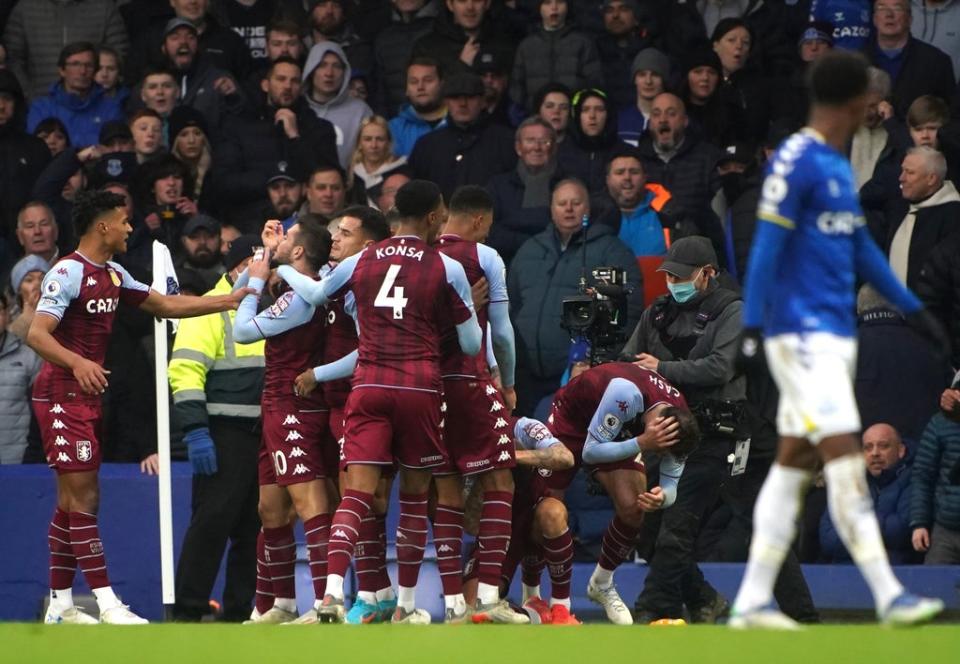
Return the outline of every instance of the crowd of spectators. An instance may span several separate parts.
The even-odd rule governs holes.
[[[870,229],[898,275],[946,325],[955,344],[949,363],[932,356],[883,302],[872,296],[859,312],[863,337],[858,388],[872,491],[891,550],[912,561],[929,548],[931,559],[960,561],[960,393],[949,378],[960,359],[960,172],[960,3],[940,0],[694,0],[26,0],[0,1],[0,401],[0,463],[40,460],[26,400],[38,361],[23,341],[37,302],[42,273],[76,246],[70,213],[77,191],[100,187],[124,196],[133,228],[128,252],[116,259],[140,280],[151,280],[151,241],[158,240],[171,249],[184,291],[203,294],[219,281],[231,242],[276,217],[288,227],[308,212],[331,222],[349,204],[371,205],[389,213],[397,188],[414,177],[435,181],[447,198],[462,184],[487,186],[496,204],[489,242],[505,259],[518,345],[517,390],[523,415],[558,388],[569,368],[569,337],[560,326],[560,303],[594,267],[625,268],[630,288],[626,334],[666,286],[657,267],[673,242],[688,235],[706,237],[718,258],[710,274],[735,291],[748,258],[764,164],[780,140],[801,127],[806,115],[805,69],[824,52],[836,48],[860,50],[871,63],[868,117],[848,149]],[[114,333],[104,448],[106,460],[144,461],[154,452],[151,381],[152,326],[145,315],[121,310]],[[827,516],[823,518],[818,558],[839,560],[845,555]],[[903,371],[890,369],[890,356],[906,356]]]

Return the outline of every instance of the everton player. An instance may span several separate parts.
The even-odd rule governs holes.
[[[99,496],[98,473],[102,455],[97,434],[101,418],[101,396],[108,384],[108,372],[102,366],[117,306],[137,306],[158,317],[177,318],[196,316],[235,309],[248,290],[243,289],[226,296],[197,297],[161,295],[131,277],[124,268],[111,260],[114,254],[125,252],[131,229],[124,198],[113,193],[97,191],[79,194],[73,208],[73,221],[80,240],[77,250],[61,258],[44,277],[40,301],[28,337],[28,343],[45,361],[33,387],[33,403],[48,464],[57,472],[57,506],[49,529],[50,561],[50,602],[44,622],[94,624],[96,620],[73,606],[72,587],[78,565],[95,596],[100,610],[100,623],[137,624],[147,623],[121,602],[110,586],[97,519]]]
[[[761,330],[769,368],[780,390],[778,429],[781,437],[776,464],[772,466],[754,507],[754,533],[746,572],[729,621],[731,627],[797,628],[797,624],[772,605],[772,587],[794,535],[802,498],[819,458],[823,463],[829,510],[838,532],[873,593],[878,619],[887,624],[910,624],[930,619],[944,608],[941,600],[921,598],[905,591],[891,570],[866,483],[865,463],[858,439],[860,422],[851,382],[856,360],[855,284],[858,277],[868,282],[905,315],[909,323],[943,349],[947,347],[945,336],[932,316],[921,308],[921,302],[898,281],[868,232],[846,152],[851,137],[862,122],[867,102],[867,63],[858,54],[832,51],[812,64],[807,77],[812,105],[807,127],[782,143],[768,167],[758,208],[758,221],[746,281],[741,358],[748,362],[762,362]]]
[[[427,495],[433,470],[447,461],[440,437],[441,408],[440,345],[443,321],[453,319],[462,351],[473,356],[481,350],[482,338],[463,266],[430,247],[446,214],[441,193],[434,183],[414,179],[398,191],[395,203],[400,218],[397,234],[340,263],[326,278],[317,282],[283,265],[277,273],[308,301],[318,305],[352,292],[359,333],[359,358],[346,408],[343,452],[347,466],[346,489],[332,522],[328,560],[327,593],[319,612],[322,621],[343,622],[343,579],[352,558],[361,520],[367,515],[384,466],[400,463],[400,519],[397,532],[399,595],[393,623],[429,623],[429,615],[415,607],[415,587],[426,541],[427,521]]]
[[[293,529],[288,519],[291,503],[303,522],[316,599],[314,613],[323,597],[325,586],[326,549],[329,534],[330,512],[324,479],[337,476],[337,457],[325,459],[322,447],[328,424],[329,409],[320,391],[304,398],[294,394],[293,381],[303,368],[312,365],[323,345],[326,311],[310,305],[288,288],[271,306],[257,313],[257,305],[270,274],[270,245],[261,257],[251,262],[247,270],[249,287],[255,291],[245,297],[238,309],[233,331],[235,341],[246,344],[266,338],[264,387],[261,401],[263,417],[262,443],[272,465],[274,482],[261,486],[259,510],[262,522],[265,548],[270,554],[268,569],[275,600],[272,608],[253,621],[259,623],[284,623],[296,619],[294,571],[296,551]],[[274,260],[308,276],[315,275],[327,261],[330,250],[330,234],[319,220],[305,215],[283,236],[282,226],[277,227]]]
[[[514,378],[515,353],[513,328],[510,321],[504,264],[496,250],[479,243],[486,239],[493,219],[493,202],[486,190],[476,186],[464,186],[456,191],[450,201],[448,219],[437,245],[439,251],[462,264],[470,284],[486,279],[489,292],[489,303],[476,309],[481,330],[486,330],[489,320],[492,345],[499,369],[503,395],[493,384],[484,354],[468,355],[460,350],[454,328],[450,326],[442,345],[443,357],[441,363],[444,397],[444,441],[451,468],[437,474],[438,501],[434,525],[438,564],[445,595],[447,622],[460,622],[466,617],[466,606],[457,606],[457,599],[461,600],[461,549],[463,526],[463,498],[459,477],[475,475],[483,492],[478,537],[478,569],[479,583],[476,606],[471,616],[472,622],[526,622],[525,616],[515,612],[499,596],[499,582],[503,560],[509,547],[512,517],[513,481],[510,469],[515,465],[508,413],[515,407]]]
[[[682,460],[699,441],[699,430],[695,419],[680,392],[657,373],[626,363],[610,363],[591,368],[575,378],[557,392],[548,421],[549,428],[573,453],[578,465],[585,463],[614,502],[615,516],[603,537],[600,560],[589,581],[587,593],[591,600],[603,606],[609,619],[616,624],[632,624],[632,617],[613,585],[613,571],[632,551],[645,512],[662,506],[666,498],[664,491],[647,491],[644,467],[640,460],[642,451],[670,452],[672,445],[681,450],[665,473],[679,476],[682,471]],[[567,487],[577,471],[573,469],[552,474],[547,482],[551,489],[561,490]]]

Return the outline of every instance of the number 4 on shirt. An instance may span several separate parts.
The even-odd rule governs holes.
[[[393,309],[393,319],[403,319],[403,310],[409,301],[404,296],[404,288],[401,286],[393,286],[401,267],[400,265],[390,265],[388,269],[374,302],[375,307],[388,307]],[[393,289],[392,294],[389,293],[391,288]]]

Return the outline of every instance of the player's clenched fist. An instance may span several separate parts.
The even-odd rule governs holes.
[[[308,369],[297,376],[294,382],[294,389],[295,395],[305,397],[309,395],[316,388],[318,384],[316,380],[312,369]]]
[[[662,488],[658,486],[642,494],[637,497],[637,504],[640,509],[645,512],[652,512],[661,509],[665,500],[665,496]]]
[[[73,374],[84,393],[94,395],[103,393],[108,385],[107,376],[110,372],[91,360],[81,358],[73,368]]]

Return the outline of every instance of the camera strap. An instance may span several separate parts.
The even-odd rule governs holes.
[[[652,325],[658,332],[661,341],[676,359],[685,360],[703,333],[707,325],[718,317],[731,304],[742,299],[739,293],[722,287],[717,287],[700,301],[692,334],[674,337],[667,332],[668,327],[675,321],[680,312],[680,308],[669,294],[658,297],[652,305]]]

